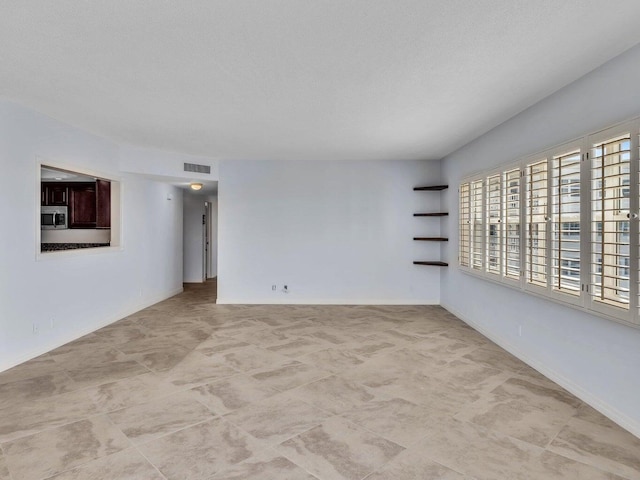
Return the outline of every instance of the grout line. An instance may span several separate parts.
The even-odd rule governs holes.
[[[159,469],[154,463],[150,461],[148,457],[136,446],[134,444],[133,449],[143,458],[155,469],[162,479],[168,480],[167,479],[167,478]]]

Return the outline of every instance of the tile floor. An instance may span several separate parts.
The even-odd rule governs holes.
[[[185,292],[8,371],[0,373],[0,480],[78,479],[261,480],[554,479],[640,479],[640,441],[467,326],[440,307],[415,306],[215,306],[215,282],[201,286],[187,285]]]

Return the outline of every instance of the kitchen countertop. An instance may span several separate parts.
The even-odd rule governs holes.
[[[41,243],[41,252],[61,251],[66,250],[79,249],[88,248],[105,247],[109,247],[111,243]]]

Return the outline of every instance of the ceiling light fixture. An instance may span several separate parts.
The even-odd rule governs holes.
[[[195,191],[202,189],[203,185],[202,183],[191,183],[190,186],[191,189]]]

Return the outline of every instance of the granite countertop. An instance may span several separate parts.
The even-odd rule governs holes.
[[[88,248],[105,247],[109,247],[111,243],[41,243],[41,252],[45,252],[58,251],[78,249]]]

